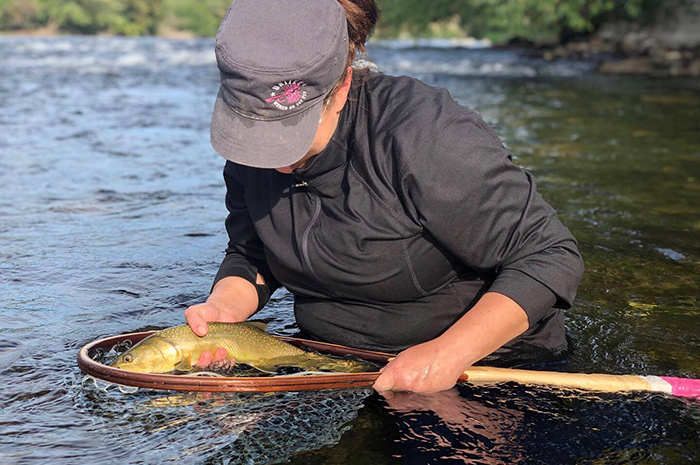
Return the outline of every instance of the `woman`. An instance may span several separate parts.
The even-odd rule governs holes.
[[[385,369],[374,386],[378,391],[402,390],[435,392],[451,388],[465,369],[495,351],[501,363],[561,357],[567,348],[561,311],[571,305],[584,267],[573,237],[558,220],[553,209],[537,194],[531,175],[516,166],[492,129],[474,112],[455,103],[444,89],[432,88],[414,79],[355,70],[350,65],[376,23],[377,6],[372,0],[238,0],[230,6],[217,35],[216,52],[222,80],[212,122],[212,146],[227,162],[224,170],[227,192],[229,246],[207,302],[186,309],[186,320],[197,334],[205,335],[207,321],[244,321],[265,305],[271,293],[282,284],[294,294],[296,323],[306,336],[361,348],[401,352]],[[202,355],[201,365],[226,356],[220,352]]]

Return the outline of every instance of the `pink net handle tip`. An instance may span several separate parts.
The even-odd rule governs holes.
[[[696,379],[669,377],[661,377],[662,379],[670,384],[672,388],[672,394],[676,396],[683,397],[700,398],[700,380]]]

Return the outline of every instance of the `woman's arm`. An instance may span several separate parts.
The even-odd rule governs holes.
[[[263,245],[256,232],[245,202],[245,188],[241,180],[238,166],[228,161],[224,169],[224,179],[227,187],[226,198],[226,206],[229,213],[225,223],[229,239],[226,255],[219,268],[210,294],[205,303],[189,307],[185,313],[186,321],[197,335],[204,336],[208,332],[206,323],[215,321],[226,322],[235,322],[244,321],[265,305],[270,295],[279,285],[272,275],[266,263]]]
[[[583,271],[583,263],[574,238],[559,220],[555,211],[538,193],[532,175],[512,162],[511,156],[490,127],[475,112],[465,111],[431,137],[426,137],[424,146],[416,147],[394,145],[400,152],[413,155],[401,170],[399,185],[406,209],[419,220],[425,231],[477,274],[497,274],[489,290],[509,297],[525,311],[531,327],[555,311],[552,307],[570,309]]]
[[[438,338],[410,348],[402,352],[382,370],[382,375],[378,378],[373,387],[378,391],[411,391],[425,393],[439,392],[453,387],[459,377],[467,368],[525,331],[528,327],[528,317],[523,308],[507,296],[493,292],[487,292],[478,303]]]
[[[474,112],[464,110],[420,145],[395,143],[395,148],[405,161],[399,177],[406,209],[418,218],[425,230],[474,272],[497,275],[487,293],[440,337],[403,351],[387,366],[375,385],[376,390],[411,390],[419,392],[433,392],[451,388],[466,368],[516,337],[554,311],[551,307],[570,308],[583,271],[583,263],[575,240],[558,219],[555,211],[538,193],[532,176],[513,163],[510,155],[491,128]]]

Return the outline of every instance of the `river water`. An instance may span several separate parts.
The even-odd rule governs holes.
[[[687,464],[700,462],[700,404],[659,394],[612,395],[530,388],[510,384],[488,387],[463,386],[432,397],[402,395],[388,402],[367,389],[268,395],[198,395],[140,391],[132,394],[84,380],[74,361],[79,347],[99,337],[183,323],[183,309],[204,299],[225,248],[222,160],[209,148],[208,127],[218,79],[211,40],[88,38],[2,38],[0,43],[0,464],[163,463],[426,464],[430,463],[619,464]],[[697,81],[599,76],[591,63],[545,62],[514,51],[444,46],[422,47],[391,41],[370,46],[370,58],[387,74],[408,74],[449,89],[458,101],[477,110],[495,127],[520,164],[535,174],[540,190],[578,240],[588,267],[575,305],[566,318],[574,349],[568,360],[546,368],[576,372],[656,374],[700,378],[700,89]],[[290,295],[280,290],[258,317],[270,321],[270,330],[281,335],[295,332]]]

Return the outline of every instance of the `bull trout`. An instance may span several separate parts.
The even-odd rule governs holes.
[[[109,366],[136,372],[164,373],[175,371],[185,372],[191,370],[198,360],[202,352],[209,351],[213,353],[219,348],[226,349],[228,357],[234,358],[237,363],[244,363],[264,372],[275,373],[278,366],[298,367],[308,371],[327,371],[351,373],[374,371],[375,367],[367,363],[336,359],[305,351],[269,335],[256,323],[242,322],[240,323],[209,323],[207,336],[201,337],[197,336],[188,325],[167,328],[150,335],[116,358]]]

